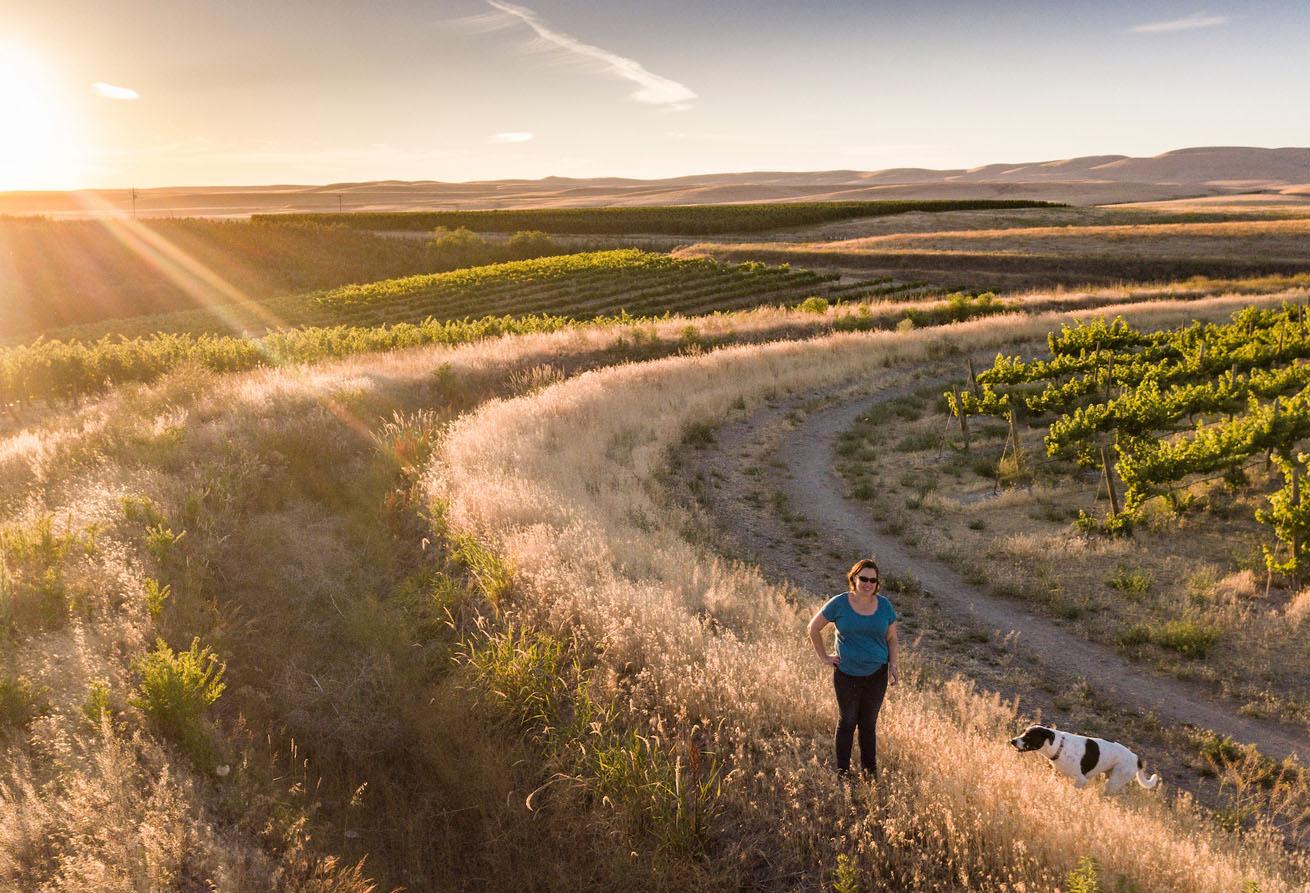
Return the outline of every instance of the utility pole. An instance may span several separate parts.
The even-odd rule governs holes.
[[[338,202],[338,210],[340,214],[343,209],[343,198],[342,194],[337,194]]]
[[[135,221],[137,217],[136,203],[137,201],[137,191],[134,186],[131,189],[132,216]]]

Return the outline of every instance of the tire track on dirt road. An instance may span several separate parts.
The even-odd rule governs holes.
[[[1304,732],[1274,722],[1243,716],[1195,683],[1153,674],[1106,647],[1091,641],[1016,602],[993,595],[966,581],[948,565],[878,530],[866,506],[847,498],[836,470],[835,442],[858,418],[878,404],[902,397],[926,382],[886,389],[876,394],[848,397],[812,412],[792,427],[796,413],[823,395],[801,395],[724,426],[699,461],[716,484],[706,498],[715,523],[752,555],[773,557],[761,562],[802,588],[821,593],[831,588],[832,562],[827,556],[778,555],[797,548],[780,542],[778,518],[765,507],[753,507],[746,496],[764,486],[785,493],[791,510],[820,531],[826,549],[848,555],[875,554],[885,575],[911,575],[935,598],[936,608],[954,612],[978,628],[1012,636],[1011,647],[1021,659],[1034,660],[1060,684],[1071,685],[1085,679],[1101,698],[1130,713],[1152,712],[1165,724],[1190,724],[1255,745],[1266,755],[1278,759],[1295,753],[1304,758],[1310,750]],[[767,481],[748,475],[739,456],[766,442],[772,461],[762,463]]]

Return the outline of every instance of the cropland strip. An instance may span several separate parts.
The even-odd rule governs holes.
[[[1059,205],[1035,200],[940,200],[801,202],[630,207],[326,214],[254,215],[251,220],[325,224],[377,231],[407,231],[462,227],[478,232],[541,231],[554,234],[672,234],[703,235],[736,232],[749,232],[815,224],[829,221],[917,212],[1054,207]]]

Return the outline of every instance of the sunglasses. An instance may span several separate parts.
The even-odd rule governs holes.
[[[857,580],[863,583],[874,584],[878,583],[878,577],[873,577],[857,576]]]

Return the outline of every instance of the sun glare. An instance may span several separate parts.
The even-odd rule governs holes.
[[[9,42],[0,42],[0,129],[7,135],[0,142],[0,190],[53,189],[77,188],[80,173],[77,157],[72,110],[53,74],[39,58],[23,48]]]

